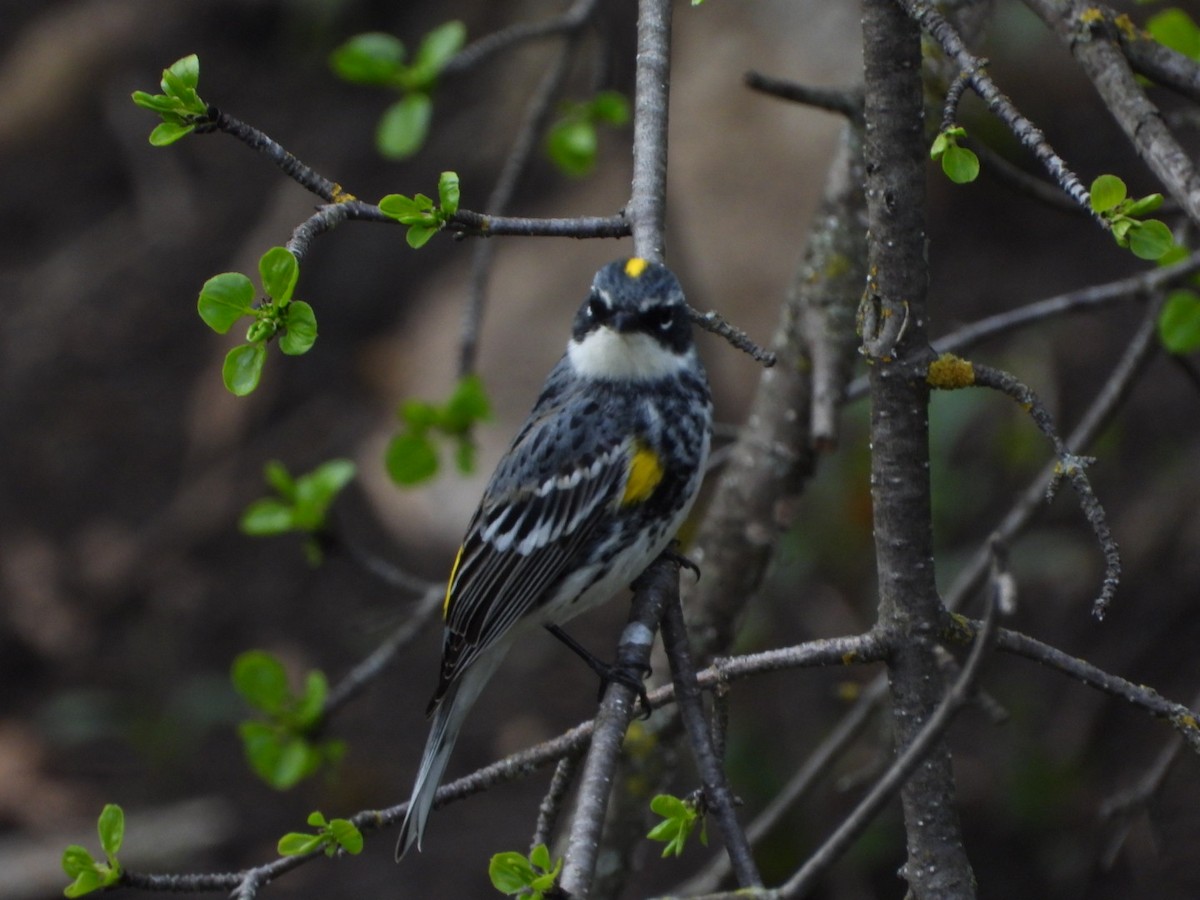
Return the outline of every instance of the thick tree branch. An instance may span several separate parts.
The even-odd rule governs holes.
[[[892,0],[866,0],[864,10],[866,196],[869,220],[868,283],[863,302],[863,347],[871,367],[871,487],[879,599],[878,627],[891,648],[889,667],[896,748],[900,754],[915,741],[941,701],[941,678],[932,645],[943,611],[935,583],[929,483],[928,386],[916,373],[928,358],[924,204],[926,155],[919,29]],[[950,755],[939,738],[901,791],[909,856],[901,871],[915,897],[973,897],[974,877],[962,843]]]

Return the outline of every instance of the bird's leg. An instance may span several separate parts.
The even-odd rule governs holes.
[[[648,718],[651,711],[649,699],[643,680],[651,673],[649,667],[635,671],[615,663],[608,663],[598,658],[558,626],[547,623],[546,630],[579,656],[600,678],[598,700],[602,698],[609,684],[615,682],[623,685],[635,692],[643,708],[642,718]]]

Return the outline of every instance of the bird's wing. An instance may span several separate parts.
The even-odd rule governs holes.
[[[470,662],[545,598],[546,592],[576,565],[576,551],[612,511],[628,480],[633,441],[629,437],[581,452],[559,434],[556,439],[538,432],[554,426],[549,417],[524,430],[496,472],[468,529],[449,582],[444,610],[446,631],[439,685],[429,709],[435,708],[448,687]],[[522,459],[529,472],[517,472],[509,461]]]

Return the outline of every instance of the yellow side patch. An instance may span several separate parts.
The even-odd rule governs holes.
[[[624,269],[625,273],[628,277],[636,279],[641,276],[648,266],[648,261],[639,257],[632,257],[626,263]]]
[[[651,448],[639,442],[630,463],[629,474],[624,493],[621,500],[621,505],[626,506],[644,501],[650,497],[664,476],[664,467],[658,454]]]
[[[458,551],[449,577],[445,598],[443,605],[443,620],[445,621],[448,617],[451,594],[454,582],[459,566],[461,562],[465,545],[461,545]]]

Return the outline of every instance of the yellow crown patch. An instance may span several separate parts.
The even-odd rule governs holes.
[[[648,265],[648,261],[639,257],[632,257],[626,263],[624,269],[625,273],[628,277],[636,279],[642,275]]]

